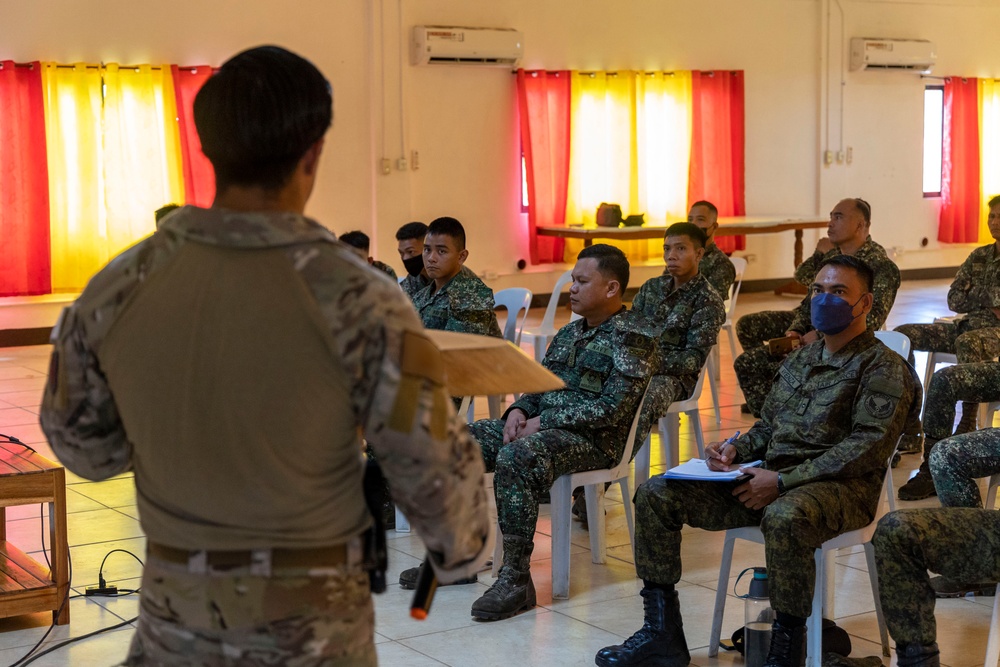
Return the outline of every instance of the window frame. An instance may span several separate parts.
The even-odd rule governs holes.
[[[923,174],[926,169],[928,154],[926,142],[926,136],[922,137],[922,190],[924,198],[940,198],[942,195],[940,187],[943,180],[943,164],[944,160],[943,149],[944,151],[943,141],[945,132],[943,107],[944,103],[943,97],[944,87],[943,83],[924,86],[924,116],[923,129],[926,133],[928,92],[933,91],[940,91],[941,119],[941,127],[940,131],[941,143],[941,151],[937,158],[938,167],[940,171],[938,183],[939,187],[938,191],[930,191],[924,190]]]

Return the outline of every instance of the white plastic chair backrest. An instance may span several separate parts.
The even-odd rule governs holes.
[[[495,293],[495,307],[504,307],[507,311],[507,319],[503,334],[504,339],[512,343],[516,346],[520,345],[521,336],[532,298],[532,292],[526,288],[506,288]]]
[[[572,269],[562,274],[557,281],[554,286],[540,326],[540,331],[554,330],[554,322],[555,316],[559,303],[559,298],[563,289],[572,281]]]
[[[610,480],[616,480],[628,476],[630,464],[635,443],[636,435],[646,396],[645,392],[636,410],[627,438],[624,449],[622,458],[615,467],[611,468]]]
[[[729,258],[735,269],[736,277],[731,289],[731,293],[729,297],[726,301],[727,319],[731,319],[734,315],[738,296],[740,291],[743,277],[748,264],[746,259],[741,257],[731,257]]]
[[[569,322],[573,322],[577,320],[582,319],[582,316],[572,311]]]
[[[908,357],[911,347],[911,343],[908,337],[904,334],[894,331],[875,331],[875,337],[888,347],[897,353],[905,359]]]

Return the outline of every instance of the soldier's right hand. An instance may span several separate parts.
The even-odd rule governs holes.
[[[835,248],[835,244],[827,237],[821,237],[817,243],[816,248],[817,251],[824,254]]]
[[[522,430],[527,421],[527,417],[525,413],[519,409],[512,409],[509,413],[503,429],[503,443],[507,444],[512,441],[517,439],[519,431]]]
[[[724,442],[712,442],[705,447],[706,464],[709,469],[715,471],[726,472],[731,469],[731,465],[735,460],[737,453],[735,445]]]

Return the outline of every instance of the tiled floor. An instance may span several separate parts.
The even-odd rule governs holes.
[[[394,666],[451,665],[523,665],[527,666],[592,665],[595,652],[603,646],[619,642],[640,626],[642,612],[618,487],[608,493],[608,563],[591,564],[587,533],[574,523],[570,599],[556,601],[551,598],[550,563],[550,522],[547,505],[542,508],[532,569],[539,605],[534,611],[500,623],[476,623],[469,616],[469,607],[492,581],[486,573],[476,585],[440,589],[428,620],[413,622],[407,614],[411,593],[394,584],[376,600],[376,639],[381,664]],[[128,475],[96,484],[69,474],[68,503],[74,593],[96,584],[101,559],[114,548],[128,549],[142,558],[145,543],[137,518],[133,485]],[[741,664],[741,658],[723,652],[716,660],[707,658],[707,647],[723,534],[686,529],[682,548],[685,571],[679,588],[687,637],[695,665]],[[47,365],[48,347],[0,349],[0,432],[14,435],[47,455],[51,453],[37,424],[38,405]],[[836,560],[836,621],[852,635],[855,655],[878,655],[878,634],[863,553],[841,553]],[[938,605],[938,630],[943,662],[952,667],[982,666],[993,597],[941,601]],[[76,598],[71,601],[72,623],[51,632],[48,644],[132,619],[137,612],[137,599],[133,596],[114,600]],[[132,632],[129,626],[52,652],[32,665],[111,665],[123,656]],[[720,439],[751,424],[738,410],[742,399],[733,376],[727,340],[722,340],[722,425],[716,424],[707,390],[701,398],[702,422],[708,441]],[[946,281],[906,282],[898,296],[888,324],[925,321],[945,312]],[[50,618],[46,613],[0,620],[0,666],[14,663],[45,634]],[[29,553],[40,551],[39,507],[29,506],[8,511],[8,538]],[[418,564],[424,551],[417,536],[391,532],[389,582],[395,582],[401,570]],[[124,588],[137,587],[142,568],[130,555],[114,552],[103,567],[106,580]],[[794,300],[763,294],[745,294],[740,297],[739,313],[794,306]],[[760,546],[739,544],[731,571],[765,563]],[[742,602],[730,594],[723,628],[726,636],[742,624]],[[917,456],[907,456],[892,477],[898,489],[918,463]],[[682,422],[682,460],[697,453],[689,425]],[[899,504],[903,507],[934,505],[934,500]],[[660,460],[658,438],[654,436],[653,462]],[[530,315],[536,322],[541,316],[540,309]],[[919,369],[925,360],[918,354]]]

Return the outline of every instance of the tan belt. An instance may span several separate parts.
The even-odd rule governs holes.
[[[315,548],[290,549],[286,548],[251,550],[217,551],[188,551],[148,541],[147,550],[150,556],[168,562],[186,565],[197,563],[200,567],[221,570],[241,568],[253,568],[261,563],[262,558],[268,562],[267,569],[278,568],[312,568],[337,566],[347,564],[348,560],[348,547],[344,544]]]

